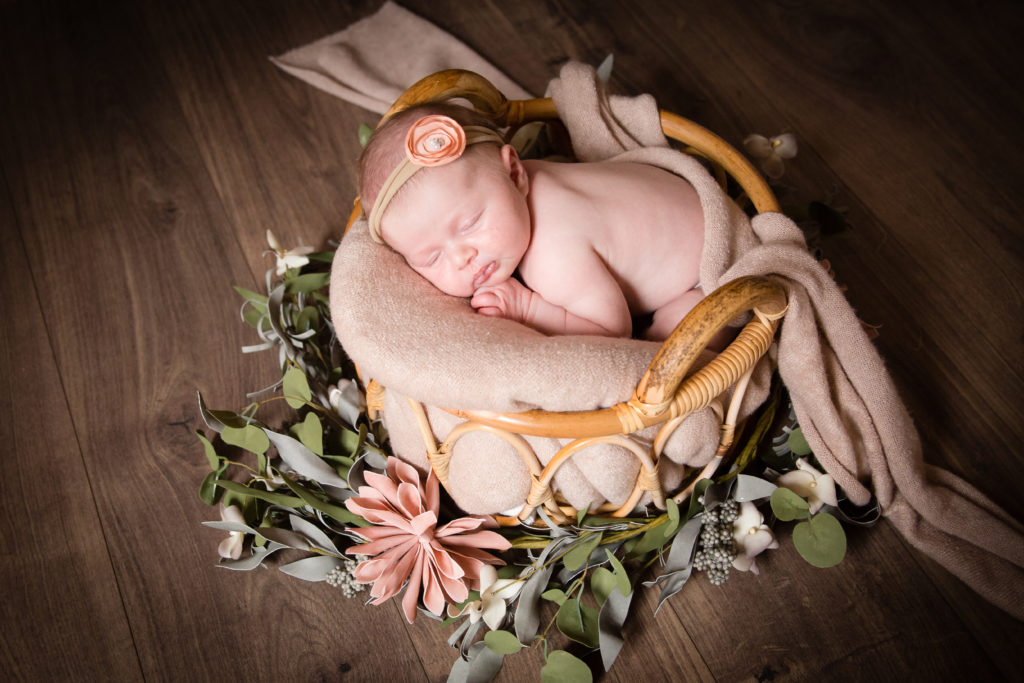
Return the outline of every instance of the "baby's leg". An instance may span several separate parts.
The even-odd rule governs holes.
[[[699,288],[694,288],[675,298],[654,312],[652,325],[644,332],[644,337],[649,340],[662,341],[668,337],[677,325],[696,304],[704,298],[704,292]]]

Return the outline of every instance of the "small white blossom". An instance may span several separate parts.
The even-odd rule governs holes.
[[[838,505],[835,483],[832,476],[818,471],[801,458],[796,461],[798,469],[780,476],[776,482],[778,486],[786,488],[808,500],[811,515],[815,513],[825,504],[833,506]]]
[[[744,149],[751,158],[756,161],[762,170],[769,179],[776,180],[784,174],[785,168],[784,159],[793,158],[797,153],[797,146],[796,137],[791,133],[786,133],[770,138],[756,134],[749,135],[743,142]]]
[[[300,246],[290,250],[284,250],[273,233],[269,229],[267,232],[267,242],[277,257],[276,272],[277,276],[283,277],[289,268],[299,268],[309,263],[308,255],[316,250],[310,246]]]
[[[482,618],[488,627],[493,630],[499,629],[505,617],[507,606],[507,601],[513,600],[520,590],[522,582],[514,579],[498,579],[496,569],[491,565],[485,565],[480,572],[480,599],[468,602],[462,610],[457,611],[453,605],[448,606],[448,617],[457,617],[468,613],[471,623],[476,623]]]
[[[738,553],[733,562],[733,567],[741,571],[751,571],[756,574],[758,573],[754,558],[765,550],[778,548],[779,544],[770,528],[763,523],[763,516],[754,503],[747,501],[741,503],[739,515],[733,524],[733,539],[737,547]]]
[[[243,550],[244,538],[244,533],[237,531],[230,531],[229,536],[220,543],[218,548],[218,552],[221,557],[227,559],[239,559]],[[220,513],[221,517],[221,521],[245,524],[244,518],[240,509],[235,505],[225,506],[222,503]]]

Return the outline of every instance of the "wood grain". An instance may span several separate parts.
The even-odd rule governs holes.
[[[339,238],[355,191],[356,127],[377,118],[278,71],[265,59],[333,32],[377,9],[380,0],[231,0],[158,3],[3,0],[0,4],[0,140],[3,318],[0,376],[0,436],[6,447],[0,575],[9,589],[2,613],[1,667],[13,679],[443,680],[455,655],[434,621],[406,625],[396,605],[368,608],[322,584],[307,584],[269,570],[237,575],[214,567],[219,533],[199,526],[218,515],[194,496],[206,466],[197,440],[196,388],[214,405],[238,409],[246,391],[267,385],[275,373],[273,358],[238,354],[252,339],[238,319],[232,283],[257,289],[270,262],[263,253],[267,228],[287,244]],[[406,0],[401,3],[456,35],[538,96],[566,58],[596,64],[614,52],[613,90],[654,93],[662,107],[694,119],[736,145],[749,133],[795,132],[802,148],[786,175],[790,205],[831,196],[848,209],[852,232],[821,244],[862,318],[883,325],[878,344],[921,431],[927,459],[962,475],[1020,518],[1021,493],[1024,233],[1016,200],[1024,184],[1016,146],[1024,97],[1017,86],[1023,12],[1018,3],[906,3],[781,0],[771,2],[526,0],[516,3]],[[851,532],[848,557],[834,570],[813,570],[796,555],[788,538],[760,559],[761,575],[736,575],[720,588],[697,576],[654,617],[651,591],[635,601],[620,662],[601,680],[868,680],[1019,679],[1024,626],[989,605],[883,525]],[[537,649],[508,659],[500,681],[535,680],[542,654]]]

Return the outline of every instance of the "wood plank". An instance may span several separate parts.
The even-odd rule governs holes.
[[[241,403],[241,390],[267,385],[275,369],[263,359],[241,358],[237,348],[252,341],[244,333],[230,284],[256,286],[164,74],[164,69],[133,3],[15,5],[4,15],[2,49],[10,68],[5,77],[6,102],[33,102],[35,109],[5,106],[2,142],[3,167],[16,169],[10,181],[15,209],[24,224],[34,226],[25,239],[43,310],[53,322],[53,347],[99,510],[145,677],[158,680],[334,678],[346,670],[370,677],[405,679],[406,663],[378,657],[378,643],[409,641],[402,630],[380,610],[364,610],[358,601],[345,601],[323,584],[307,584],[273,572],[256,572],[244,578],[213,566],[220,533],[201,529],[200,522],[217,516],[193,494],[206,466],[192,430],[199,426],[194,390],[201,388],[214,406]]]
[[[0,233],[4,246],[0,253],[0,317],[5,321],[0,330],[0,440],[5,446],[4,475],[0,480],[0,581],[6,590],[0,604],[0,671],[17,680],[96,679],[141,680],[141,669],[104,538],[104,523],[99,516],[49,341],[47,329],[6,186],[0,182]]]

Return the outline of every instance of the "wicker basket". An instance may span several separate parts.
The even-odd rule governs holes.
[[[526,503],[516,517],[497,519],[507,525],[530,519],[539,506],[558,524],[573,521],[577,512],[552,491],[552,479],[559,468],[579,451],[597,443],[611,443],[627,450],[638,458],[641,467],[631,496],[620,506],[605,505],[599,512],[622,517],[632,512],[645,493],[650,493],[654,505],[664,510],[667,495],[679,503],[687,497],[698,479],[714,472],[728,455],[734,439],[739,405],[754,367],[773,342],[774,334],[787,306],[785,292],[777,283],[765,278],[741,278],[723,285],[702,300],[677,326],[638,381],[632,399],[604,409],[573,412],[528,411],[511,414],[445,408],[463,420],[438,444],[423,405],[409,401],[421,429],[429,461],[441,484],[447,487],[449,462],[455,443],[468,432],[484,431],[504,439],[522,456],[533,478]],[[428,76],[409,88],[387,112],[382,120],[417,104],[463,98],[501,127],[513,131],[527,122],[556,120],[559,116],[551,98],[509,101],[482,76],[463,70],[447,70]],[[758,212],[779,211],[777,201],[764,179],[743,155],[709,130],[670,112],[659,112],[664,135],[683,144],[687,152],[708,159],[724,187],[727,174],[737,182]],[[658,474],[658,461],[665,443],[681,422],[689,415],[708,406],[718,401],[722,418],[718,450],[711,462],[680,491],[664,492]],[[702,368],[688,377],[691,366],[710,341],[729,322],[750,311],[754,315],[728,347]],[[567,444],[543,467],[524,435],[568,440]],[[367,380],[367,400],[371,413],[381,411],[383,387],[371,380]],[[652,444],[630,436],[655,425],[661,425]],[[721,406],[721,396],[734,386],[728,407]],[[349,227],[363,211],[357,198]]]

